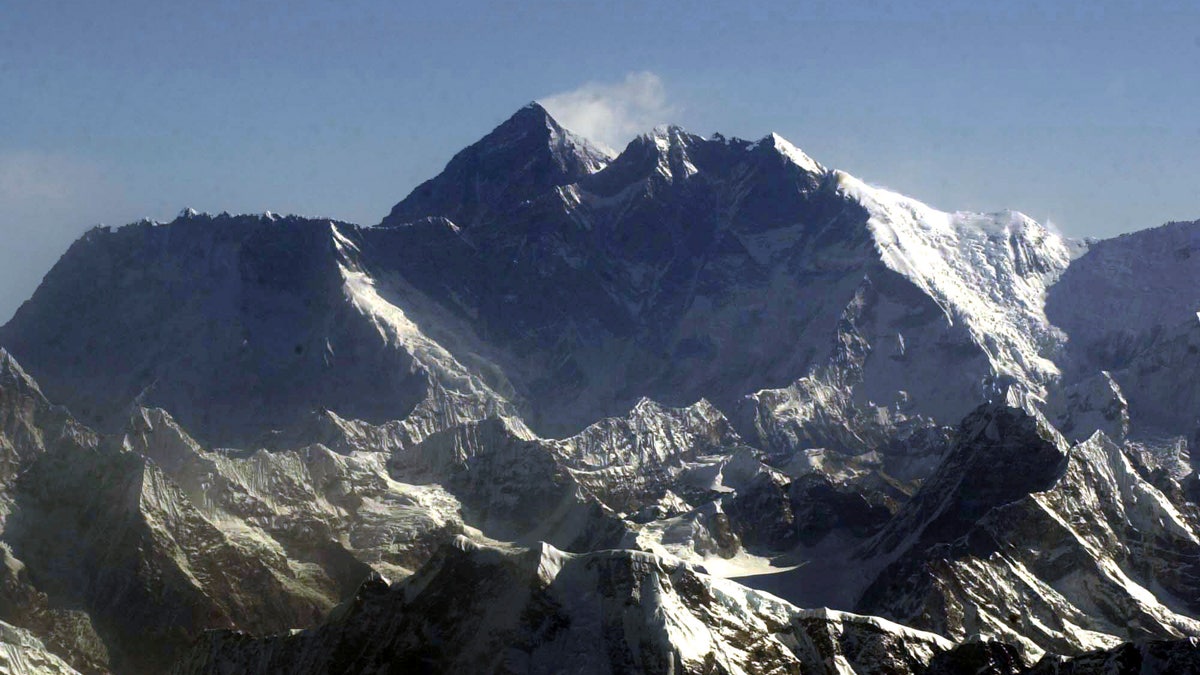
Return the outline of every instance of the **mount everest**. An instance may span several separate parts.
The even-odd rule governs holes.
[[[1196,373],[1200,223],[1176,223],[1100,242],[1073,242],[1020,213],[947,213],[823,166],[774,133],[754,142],[663,127],[635,139],[616,157],[564,129],[533,103],[456,156],[373,227],[297,217],[181,214],[175,221],[93,229],[71,247],[0,333],[0,495],[5,582],[0,587],[0,640],[14,672],[411,672],[556,672],[573,663],[590,672],[1090,672],[1108,662],[1197,664],[1200,626],[1200,488],[1189,450],[1199,439]]]

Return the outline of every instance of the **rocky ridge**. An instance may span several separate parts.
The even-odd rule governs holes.
[[[462,657],[479,670],[536,672],[565,657],[563,642],[627,620],[637,630],[604,630],[587,648],[598,673],[636,666],[651,672],[1050,672],[1186,662],[1199,627],[1197,479],[1191,461],[1196,299],[1189,288],[1198,223],[1179,223],[1105,242],[1073,243],[1020,213],[947,213],[823,166],[774,133],[755,142],[656,128],[614,156],[569,133],[534,103],[461,153],[374,227],[297,217],[182,214],[174,221],[95,229],[76,242],[0,335],[0,365],[1,620],[13,625],[13,649],[40,664],[53,652],[80,672],[157,673],[181,656],[179,672],[312,671],[468,663],[421,642],[431,631],[462,639]],[[481,630],[472,617],[492,606],[521,611]],[[769,590],[796,605],[722,578]]]

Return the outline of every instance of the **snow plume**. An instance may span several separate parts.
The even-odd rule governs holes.
[[[573,90],[554,94],[539,101],[564,127],[591,140],[615,148],[623,147],[633,136],[668,121],[677,110],[669,101],[661,78],[651,71],[631,72],[618,82],[588,82]]]

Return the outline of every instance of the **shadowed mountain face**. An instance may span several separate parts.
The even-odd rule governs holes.
[[[0,662],[93,673],[206,672],[560,672],[566,662],[586,672],[1016,674],[1189,663],[1200,628],[1200,482],[1188,464],[1197,431],[1195,250],[1200,221],[1087,244],[1066,240],[1020,213],[943,212],[821,165],[774,133],[754,142],[663,128],[638,137],[615,157],[565,130],[533,103],[456,156],[373,227],[298,217],[181,214],[175,221],[94,229],[74,244],[0,334]]]
[[[5,330],[3,342],[26,363],[50,394],[86,422],[103,429],[120,428],[133,404],[155,405],[173,411],[186,425],[222,442],[249,441],[253,435],[299,422],[315,407],[336,408],[349,416],[376,421],[405,417],[419,401],[424,388],[407,353],[386,349],[368,321],[346,303],[329,223],[260,217],[206,217],[183,215],[168,227],[145,223],[115,230],[95,229],[75,243]],[[385,379],[361,376],[365,368],[390,373]]]
[[[415,190],[376,228],[292,218],[183,215],[172,223],[93,231],[76,243],[0,336],[52,395],[90,424],[112,429],[134,404],[165,407],[200,438],[223,445],[248,444],[297,427],[308,414],[322,410],[369,422],[420,418],[414,440],[453,421],[498,413],[519,417],[544,436],[572,434],[601,417],[622,414],[643,397],[683,406],[705,397],[727,412],[744,433],[782,447],[804,438],[831,439],[864,451],[863,436],[917,414],[951,424],[999,385],[1038,394],[1053,377],[1054,334],[1041,315],[1039,290],[1066,266],[1068,245],[1020,214],[947,214],[826,169],[774,134],[756,142],[694,136],[672,126],[638,138],[611,160],[563,129],[533,104],[454,158],[443,173]],[[819,419],[800,399],[843,397],[836,412]]]
[[[518,207],[523,201],[535,198],[554,188],[572,184],[604,167],[611,158],[606,152],[564,129],[537,103],[531,103],[479,141],[455,155],[441,175],[421,184],[405,199],[396,205],[382,224],[402,224],[428,217],[445,217],[463,225],[472,225]]]
[[[1200,425],[1200,389],[1193,374],[1200,350],[1200,296],[1195,287],[1200,274],[1200,221],[1173,223],[1099,242],[1069,268],[1047,297],[1047,314],[1069,337],[1065,364],[1074,377],[1085,377],[1100,369],[1110,371],[1128,400],[1130,418],[1135,425],[1161,433],[1190,436]]]
[[[333,619],[312,632],[253,641],[227,634],[211,635],[177,666],[176,673],[243,672],[338,673],[399,672],[561,672],[565,666],[578,673],[648,672],[655,673],[762,672],[803,673],[878,672],[904,673],[923,672],[930,659],[952,647],[946,640],[880,620],[826,610],[806,611],[670,561],[631,551],[604,551],[576,557],[544,545],[532,550],[507,551],[478,547],[460,538],[405,584],[368,583]]]
[[[940,467],[870,545],[866,557],[889,562],[859,599],[859,610],[886,616],[947,635],[963,637],[977,633],[1020,644],[1028,650],[1067,653],[1116,645],[1121,639],[1180,638],[1199,631],[1196,572],[1200,569],[1200,544],[1195,521],[1141,474],[1127,453],[1100,432],[1072,447],[1039,415],[1013,409],[984,407],[964,421],[959,439]]]

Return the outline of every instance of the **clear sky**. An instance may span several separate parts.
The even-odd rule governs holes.
[[[543,100],[562,122],[617,145],[658,123],[674,122],[694,131],[756,138],[776,130],[823,163],[946,209],[1017,209],[1075,236],[1107,236],[1175,219],[1200,219],[1200,3],[1026,2],[544,2],[401,2],[338,0],[275,2],[73,2],[0,0],[0,322],[7,319],[75,236],[96,223],[119,224],[145,217],[167,220],[185,206],[216,212],[293,212],[374,224],[418,182],[435,174],[456,150],[478,138],[530,100]]]

